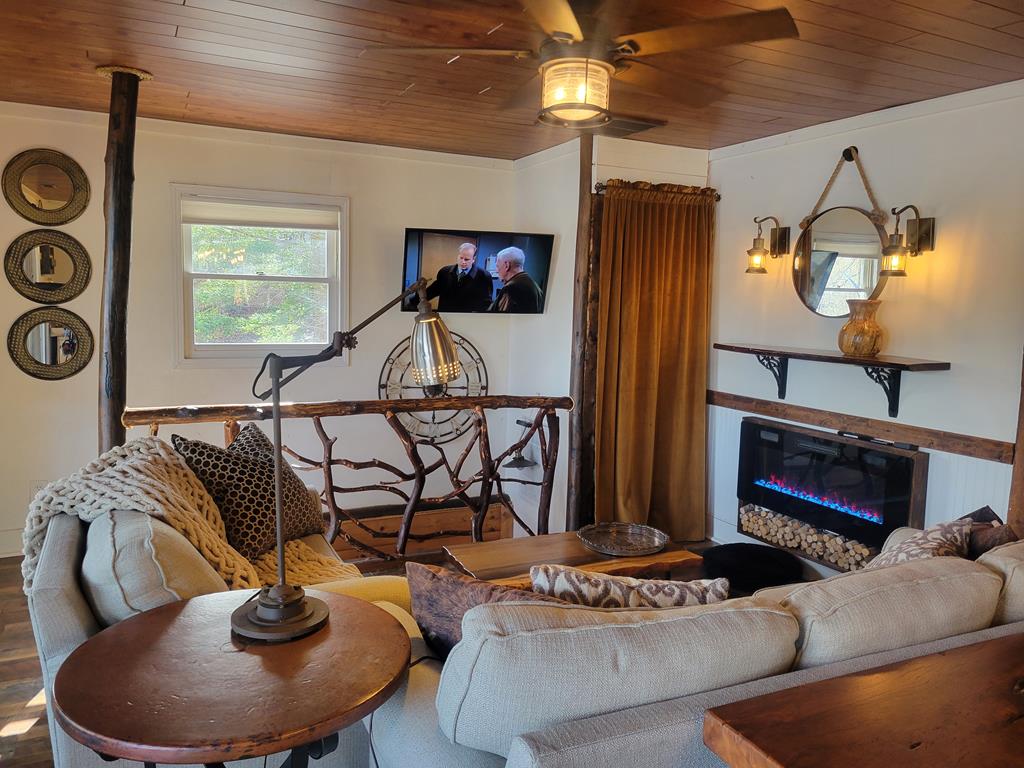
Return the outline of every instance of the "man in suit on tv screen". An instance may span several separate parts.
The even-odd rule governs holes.
[[[435,281],[427,287],[427,298],[438,298],[437,311],[442,312],[486,312],[491,302],[493,282],[490,275],[475,264],[476,245],[467,242],[459,246],[456,264],[443,266],[437,273]]]
[[[490,312],[517,313],[541,313],[543,304],[543,292],[535,281],[524,269],[526,258],[522,249],[512,246],[499,251],[496,260],[496,270],[503,284],[490,308]]]

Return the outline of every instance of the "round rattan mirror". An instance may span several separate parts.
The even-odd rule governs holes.
[[[3,171],[2,186],[5,199],[18,214],[34,223],[49,226],[66,224],[80,216],[87,206],[90,198],[90,189],[88,180],[80,165],[64,153],[49,149],[38,148],[23,151],[10,160]]]
[[[91,263],[85,248],[74,238],[58,230],[40,229],[24,233],[14,240],[8,248],[4,260],[5,273],[12,286],[23,296],[33,301],[45,304],[59,304],[77,297],[86,289],[91,276]]]
[[[849,315],[848,299],[877,299],[885,286],[886,278],[879,275],[882,251],[886,241],[886,231],[872,221],[868,212],[857,207],[839,206],[823,211],[813,218],[801,234],[794,250],[792,274],[795,289],[803,304],[816,314],[827,317],[845,317]]]
[[[38,379],[51,380],[65,379],[81,371],[89,362],[93,353],[94,343],[90,329],[82,318],[66,309],[58,307],[46,307],[29,310],[13,323],[8,334],[8,351],[13,361],[22,371]]]

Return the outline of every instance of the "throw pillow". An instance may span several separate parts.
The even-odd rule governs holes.
[[[560,600],[523,590],[482,581],[444,568],[411,562],[405,565],[411,600],[412,614],[423,631],[424,637],[430,647],[445,659],[453,646],[462,639],[462,616],[471,608],[486,603],[511,602],[544,602],[563,603]]]
[[[972,527],[970,536],[968,558],[974,560],[998,546],[1017,541],[1018,537],[1010,525],[1000,524],[982,524],[974,523]]]
[[[206,488],[219,508],[225,526],[228,542],[247,559],[252,560],[276,546],[273,446],[255,425],[250,424],[242,430],[237,438],[227,449],[204,442],[173,435],[172,441],[175,448]],[[283,474],[284,539],[291,540],[324,531],[324,522],[319,504],[296,474],[286,463]]]
[[[531,567],[530,574],[534,592],[555,597],[566,602],[597,608],[666,608],[712,604],[726,600],[729,592],[729,581],[724,578],[691,581],[645,580],[588,572],[562,565],[540,565]]]
[[[898,545],[880,554],[870,561],[866,568],[876,568],[914,560],[942,556],[967,557],[972,524],[971,520],[956,520],[951,522],[940,523],[911,536]]]
[[[958,519],[970,520],[972,524],[968,555],[970,559],[975,560],[990,550],[1000,545],[1017,541],[1018,537],[1011,526],[1005,525],[1000,517],[987,505]]]

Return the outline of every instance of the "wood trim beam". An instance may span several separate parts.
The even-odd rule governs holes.
[[[915,445],[922,448],[1014,465],[1016,479],[1021,456],[1016,449],[1024,438],[1024,424],[1018,427],[1018,446],[1008,442],[857,416],[711,390],[707,391],[707,404],[850,433],[867,435],[884,440]],[[1018,493],[1024,493],[1024,478],[1020,478],[1021,486],[1017,488]],[[1018,473],[1024,474],[1024,467]],[[1019,459],[1015,465],[1015,455]]]
[[[1008,522],[1015,528],[1019,535],[1024,535],[1024,360],[1022,360],[1022,371],[1021,394],[1018,412],[1018,421],[1016,435],[1016,451],[1014,459],[1009,503]]]
[[[593,391],[596,384],[596,361],[587,342],[592,330],[590,326],[594,315],[590,310],[592,273],[591,268],[591,214],[593,179],[593,134],[582,134],[580,140],[578,210],[575,258],[570,393],[576,406],[569,416],[569,435],[568,488],[566,526],[567,530],[575,530],[592,521],[594,501],[594,433],[595,415]]]
[[[125,442],[126,430],[120,419],[126,403],[127,355],[127,310],[131,254],[134,169],[134,151],[139,83],[145,73],[109,67],[102,73],[111,77],[111,91],[105,165],[104,214],[105,220],[105,248],[100,327],[99,413],[98,430],[99,451],[103,453]]]

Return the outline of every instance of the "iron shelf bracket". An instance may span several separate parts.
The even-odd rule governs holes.
[[[868,376],[882,388],[888,401],[888,415],[892,418],[897,418],[899,409],[902,371],[898,369],[876,366],[865,366],[864,369]]]
[[[757,354],[756,356],[759,363],[772,373],[776,381],[778,389],[778,399],[785,399],[787,387],[789,358],[782,356],[763,354]]]

